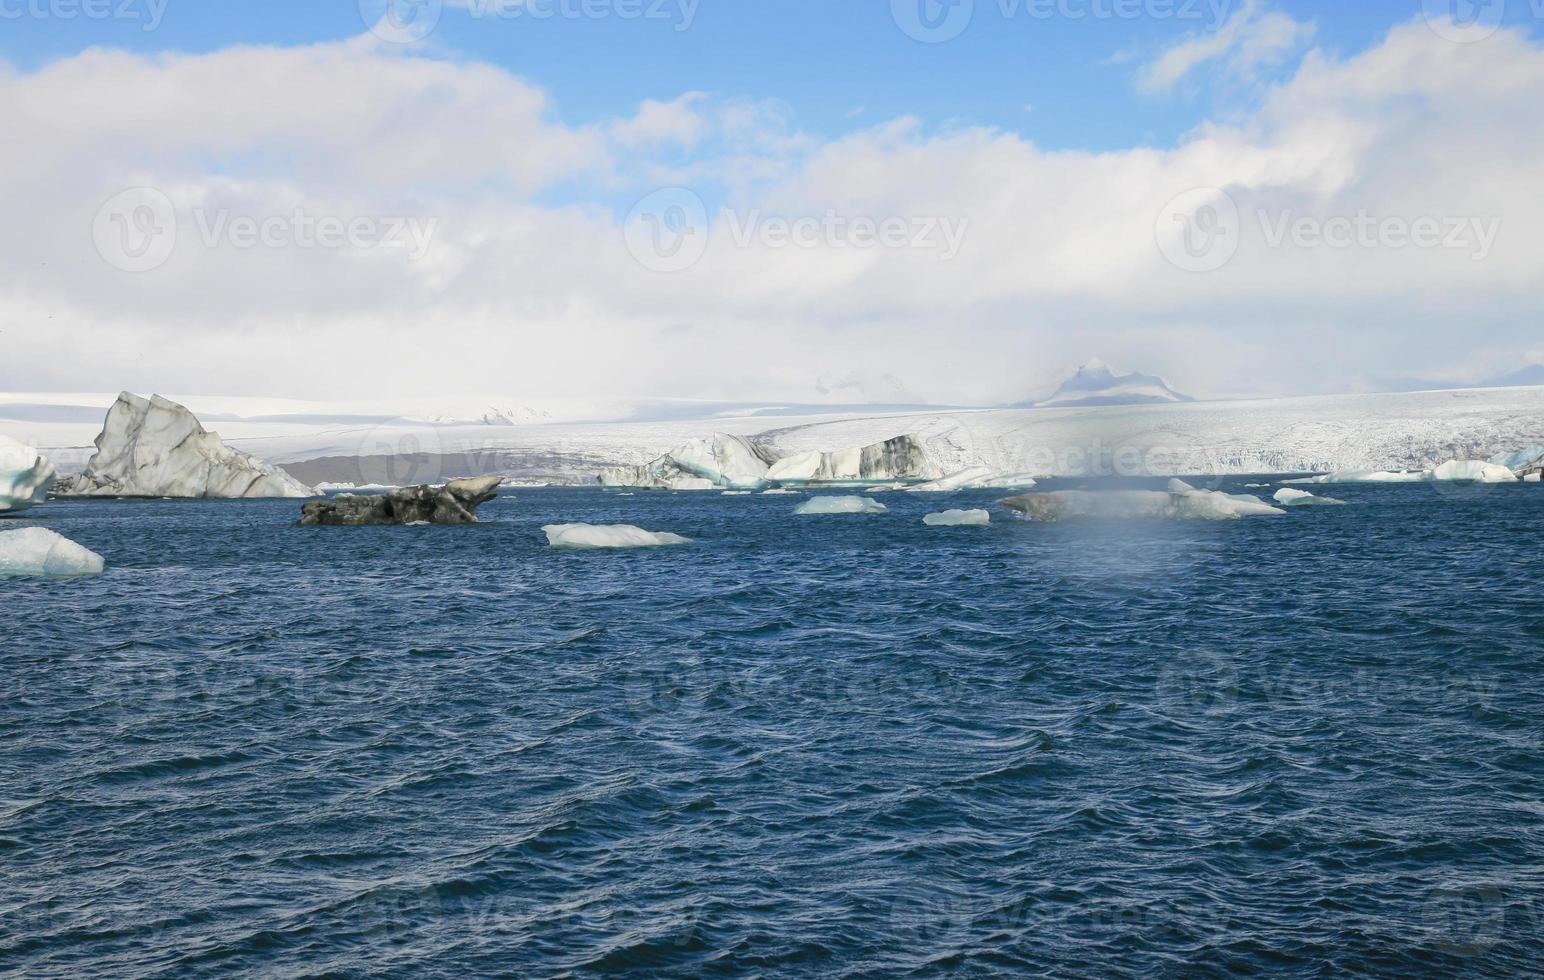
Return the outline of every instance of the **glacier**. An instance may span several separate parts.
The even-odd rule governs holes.
[[[158,396],[147,399],[123,391],[109,411],[104,426],[95,443],[96,449],[82,475],[60,482],[58,493],[63,496],[157,497],[180,498],[310,498],[318,494],[279,469],[224,445],[218,434],[207,431],[186,407]]]
[[[800,504],[795,510],[796,515],[879,514],[884,513],[889,509],[884,505],[870,498],[857,496],[818,496]]]
[[[20,512],[45,501],[49,488],[53,485],[56,475],[54,466],[35,449],[7,436],[0,435],[0,514]]]
[[[0,532],[0,576],[26,576],[62,579],[83,577],[99,574],[104,570],[105,562],[101,556],[50,530],[39,527],[30,527],[17,530]]]
[[[919,438],[913,435],[902,435],[861,447],[831,451],[815,450],[797,453],[778,460],[766,473],[767,480],[773,483],[803,485],[830,484],[871,484],[892,481],[930,481],[942,478],[946,474],[931,457]]]
[[[667,532],[651,532],[632,525],[594,525],[578,523],[559,525],[547,525],[542,528],[550,547],[577,550],[617,549],[690,544],[692,540],[680,535]]]
[[[603,487],[701,491],[715,489],[752,490],[766,486],[769,461],[747,438],[718,432],[708,439],[697,438],[643,465],[617,467],[603,471],[597,479]]]
[[[956,509],[937,513],[929,513],[922,519],[925,525],[932,527],[981,526],[991,524],[991,517],[989,511],[982,509],[960,510]]]
[[[492,473],[562,485],[592,484],[603,469],[646,465],[666,451],[713,431],[746,439],[770,460],[879,443],[905,433],[918,442],[939,471],[924,483],[978,467],[1041,479],[1207,475],[1416,473],[1411,480],[1451,458],[1487,459],[1544,443],[1544,387],[1354,394],[1096,407],[855,410],[806,406],[791,412],[734,405],[734,411],[708,415],[639,417],[631,403],[604,401],[564,419],[512,426],[408,424],[392,406],[189,396],[175,399],[213,419],[227,445],[288,468],[302,482],[404,483],[397,475],[427,472],[448,476]],[[0,394],[0,432],[37,447],[64,473],[79,473],[116,393]],[[855,490],[896,480],[876,479],[852,484]],[[361,446],[381,454],[361,462]]]

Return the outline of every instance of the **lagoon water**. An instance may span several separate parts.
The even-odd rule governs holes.
[[[0,975],[540,976],[568,974],[834,976],[1227,974],[1266,969],[1296,976],[1504,974],[1537,970],[1544,956],[1544,501],[1539,488],[1334,487],[1347,504],[1231,523],[1034,525],[995,509],[992,527],[924,528],[927,512],[989,505],[998,494],[884,495],[889,514],[794,517],[799,498],[517,490],[485,506],[474,528],[298,528],[296,503],[54,502],[7,526],[47,525],[107,557],[107,574],[81,582],[6,581],[0,664]],[[685,547],[580,554],[547,548],[544,523],[631,523],[696,539]]]

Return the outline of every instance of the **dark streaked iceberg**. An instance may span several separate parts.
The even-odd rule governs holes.
[[[379,526],[427,523],[452,525],[477,523],[476,508],[496,497],[501,478],[496,476],[453,481],[440,487],[426,485],[396,489],[379,495],[341,495],[330,500],[311,501],[303,505],[300,524],[308,526]]]

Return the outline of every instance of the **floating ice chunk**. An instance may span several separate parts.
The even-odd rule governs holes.
[[[1171,482],[1172,492],[1150,491],[1065,491],[1027,494],[1003,500],[1003,505],[1031,517],[1046,521],[1061,521],[1082,518],[1109,519],[1228,520],[1251,516],[1280,515],[1286,513],[1252,496],[1179,488],[1189,486],[1178,480]]]
[[[1492,457],[1489,462],[1507,467],[1517,475],[1526,479],[1531,474],[1544,473],[1544,447],[1536,446],[1513,453],[1503,453]]]
[[[48,459],[30,447],[0,434],[0,514],[21,511],[46,500],[47,492],[55,477],[55,469]]]
[[[1313,477],[1288,480],[1282,482],[1289,485],[1303,485],[1353,483],[1410,483],[1425,482],[1431,479],[1430,472],[1390,471],[1343,471]]]
[[[101,556],[50,530],[38,527],[27,527],[19,530],[0,532],[0,576],[31,576],[65,579],[101,574],[105,562]]]
[[[724,490],[721,495],[726,496],[732,496],[751,495],[753,491],[745,490]]]
[[[690,539],[669,532],[652,532],[630,525],[612,525],[567,524],[543,526],[550,547],[581,550],[649,547],[688,544]]]
[[[870,498],[855,496],[819,496],[802,503],[794,512],[798,515],[867,514],[877,514],[886,512],[888,507]]]
[[[1029,489],[1037,486],[1037,481],[1026,474],[1005,474],[986,466],[978,466],[932,481],[911,487],[910,492],[950,492],[974,489]]]
[[[991,521],[990,512],[984,509],[960,510],[956,509],[937,513],[930,513],[924,517],[923,522],[926,526],[937,527],[975,526],[989,525]]]
[[[763,495],[792,495],[801,493],[801,491],[783,488],[774,488],[763,491]]]
[[[1276,492],[1274,499],[1282,506],[1344,505],[1344,501],[1328,497],[1318,497],[1308,492],[1287,487],[1283,487]]]
[[[1518,482],[1518,476],[1507,466],[1481,461],[1463,461],[1455,460],[1441,464],[1432,473],[1432,479],[1439,481],[1470,482],[1477,482],[1490,484]]]

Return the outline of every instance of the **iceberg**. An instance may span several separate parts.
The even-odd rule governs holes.
[[[950,510],[938,513],[930,513],[923,518],[923,524],[932,527],[948,527],[989,525],[991,521],[990,513],[983,509],[974,509],[970,510]]]
[[[545,525],[543,529],[550,547],[580,550],[634,548],[689,544],[692,540],[676,534],[665,532],[652,532],[630,525],[614,525],[604,526],[584,524]]]
[[[928,454],[919,436],[905,435],[868,446],[827,452],[813,451],[795,454],[775,462],[766,473],[766,479],[772,483],[811,484],[874,484],[894,481],[917,482],[937,480],[945,475]]]
[[[1512,453],[1502,453],[1492,457],[1489,462],[1506,467],[1519,477],[1528,480],[1530,476],[1534,478],[1528,482],[1537,482],[1540,474],[1544,474],[1544,447],[1537,446]]]
[[[677,490],[756,489],[765,485],[770,463],[761,451],[744,437],[719,433],[708,439],[694,439],[677,449],[641,466],[616,467],[602,472],[597,479],[603,487],[613,488],[624,487]]]
[[[0,435],[0,514],[19,512],[46,500],[47,493],[56,476],[55,469],[47,458],[34,449],[6,436]]]
[[[870,498],[855,496],[818,496],[802,503],[795,510],[795,515],[875,514],[885,513],[888,509],[885,505]]]
[[[1431,474],[1432,480],[1448,482],[1476,482],[1489,484],[1518,482],[1518,476],[1508,466],[1481,461],[1463,461],[1455,460],[1441,464]]]
[[[1167,491],[1064,491],[1026,494],[1001,501],[1004,506],[1034,519],[1051,522],[1085,518],[1099,519],[1230,520],[1253,516],[1281,515],[1285,512],[1251,496],[1199,490],[1175,479]]]
[[[978,466],[955,473],[936,480],[910,487],[909,492],[921,492],[938,493],[980,489],[1031,489],[1037,485],[1037,481],[1026,474],[1005,474],[986,466]]]
[[[1309,492],[1287,487],[1283,487],[1276,492],[1274,499],[1283,506],[1312,506],[1317,505],[1344,506],[1344,501],[1328,497],[1318,497]]]
[[[439,487],[425,485],[396,489],[377,495],[342,494],[329,500],[309,501],[303,505],[301,523],[305,526],[368,526],[438,524],[474,524],[478,522],[475,512],[480,505],[496,498],[501,476],[489,476],[481,478],[458,480]]]
[[[1406,483],[1427,482],[1430,478],[1429,472],[1390,471],[1343,471],[1312,477],[1287,480],[1282,482],[1288,485],[1314,485],[1348,483]]]
[[[277,468],[228,447],[216,433],[208,432],[187,408],[156,395],[148,400],[124,391],[109,411],[102,432],[95,441],[96,450],[82,475],[60,483],[58,494],[72,496],[196,498],[304,498],[317,496],[315,491]]]
[[[38,527],[27,527],[19,530],[0,532],[0,576],[29,576],[61,579],[82,577],[100,574],[106,564],[101,556],[50,530]]]

